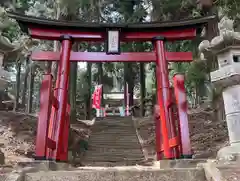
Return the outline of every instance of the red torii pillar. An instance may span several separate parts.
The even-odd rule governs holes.
[[[161,131],[163,138],[164,155],[166,159],[168,159],[172,158],[171,150],[169,144],[169,137],[167,123],[170,119],[169,110],[168,112],[169,107],[170,95],[170,90],[168,74],[168,64],[166,60],[165,50],[164,43],[164,37],[156,37],[153,39],[154,43],[154,47],[156,55],[156,69],[157,89],[157,96],[158,104],[160,108],[160,117],[161,127]]]
[[[61,37],[61,46],[62,44],[58,70],[58,74],[54,91],[54,96],[50,96],[53,93],[49,92],[45,95],[41,91],[41,97],[47,98],[52,97],[52,100],[48,100],[48,102],[41,102],[45,100],[43,98],[40,100],[40,104],[48,104],[52,101],[52,110],[51,115],[44,113],[44,111],[48,110],[51,104],[50,104],[48,108],[40,109],[40,115],[38,125],[38,131],[36,146],[36,159],[46,159],[50,160],[54,158],[54,160],[59,161],[67,161],[67,154],[69,126],[69,112],[70,107],[68,104],[68,90],[70,67],[70,57],[73,40],[71,36],[65,35]],[[50,74],[45,77],[42,85],[44,88],[44,82],[49,82],[53,81],[50,78]],[[51,90],[52,84],[47,84],[47,90]],[[47,137],[43,139],[41,134],[45,134],[47,130],[46,136]],[[50,119],[48,123],[50,125],[46,127],[46,120]],[[49,116],[46,118],[42,115]]]

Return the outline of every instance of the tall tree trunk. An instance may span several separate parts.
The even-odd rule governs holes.
[[[76,107],[76,101],[77,85],[77,79],[78,67],[78,63],[76,62],[71,62],[70,65],[70,79],[69,84],[70,82],[69,90],[70,88],[69,92],[69,96],[71,109],[70,118],[71,123],[77,122],[76,121],[76,112],[77,114]],[[74,44],[73,49],[73,51],[78,51],[78,47],[77,44]]]
[[[206,38],[210,41],[215,37],[219,35],[218,22],[218,10],[215,4],[213,3],[210,4],[212,5],[204,9],[202,13],[205,15],[215,15],[216,17],[216,18],[208,22],[206,30]],[[210,67],[211,71],[218,69],[218,65],[217,56],[213,55],[212,55],[208,57],[209,60],[207,61],[211,63]],[[215,110],[215,114],[214,116],[219,120],[223,120],[225,113],[224,109],[220,109],[222,108]],[[217,100],[213,100],[213,105],[223,105],[223,99],[215,99]],[[208,76],[208,82],[210,82],[210,73]]]
[[[133,106],[134,104],[134,78],[133,74],[132,65],[134,63],[130,63],[128,64],[129,68],[128,66],[129,70],[129,106]]]
[[[16,112],[19,108],[19,104],[20,92],[20,84],[21,68],[21,64],[20,60],[18,60],[16,66],[17,71],[16,78],[16,82],[15,93],[16,97],[15,102],[14,109]]]
[[[101,83],[103,85],[103,63],[101,61],[99,64],[98,62],[98,66],[99,78],[98,82],[99,86]],[[105,105],[104,104],[103,93],[104,88],[103,90],[104,86],[103,86],[102,86],[102,95],[101,106]]]
[[[4,105],[2,101],[4,101],[4,97],[5,91],[4,90],[0,90],[0,110],[4,109]]]
[[[134,102],[134,80],[133,80],[134,78],[132,70],[132,63],[124,63],[124,92],[125,108],[127,104],[126,105],[127,96],[129,96],[129,105],[130,107],[133,106]],[[126,84],[128,84],[128,94],[126,91]]]
[[[32,113],[33,103],[33,96],[34,80],[35,76],[34,72],[34,68],[32,66],[31,68],[29,78],[29,82],[28,93],[28,97],[27,112],[28,114]]]
[[[53,80],[56,81],[58,68],[58,63],[55,61],[56,62],[52,62],[52,70]],[[59,3],[55,3],[55,9],[54,7],[55,13],[55,17],[58,21],[60,19],[61,15],[60,16],[61,12],[61,11]],[[54,41],[54,44],[53,51],[58,52],[60,49],[60,45],[59,41]]]
[[[206,36],[209,41],[210,41],[215,37],[219,35],[218,24],[218,18],[214,18],[216,19],[211,20],[207,25],[206,32]],[[211,66],[211,70],[213,71],[217,69],[218,68],[218,64],[217,57],[213,55],[214,56],[208,57],[212,60],[210,61],[211,60],[207,61],[212,63]],[[217,17],[217,9],[214,5],[209,11],[209,12],[206,13],[206,15],[215,15]]]
[[[24,77],[24,82],[22,94],[22,105],[25,110],[26,105],[26,101],[27,87],[28,76],[28,72],[25,72]],[[25,63],[25,67],[28,67],[29,65],[29,58],[28,56]]]
[[[85,119],[91,119],[92,107],[91,102],[92,104],[92,97],[91,99],[92,93],[92,71],[91,73],[92,67],[92,63],[87,63],[87,75],[88,73],[87,79],[89,92],[88,93],[87,99],[85,100],[86,102],[87,114],[87,118]]]
[[[141,116],[144,117],[145,113],[145,95],[146,91],[144,90],[146,90],[145,77],[145,65],[144,63],[140,63],[140,88],[141,98],[141,102],[140,106],[141,106],[140,108],[141,112]]]
[[[58,64],[56,60],[55,62],[52,62],[52,68],[51,66],[52,71],[51,69],[52,73],[53,79],[55,82],[57,78],[58,67]],[[60,48],[59,49],[60,45],[58,41],[54,41],[54,52],[59,52]]]
[[[70,117],[71,123],[75,122],[76,120],[76,100],[77,84],[77,80],[78,66],[77,62],[72,62],[70,66],[71,73],[70,74],[70,92],[69,90],[70,96],[69,95],[70,100],[71,110]]]
[[[128,85],[129,83],[128,78],[128,74],[129,76],[128,71],[129,71],[128,68],[128,64],[126,63],[124,63],[124,105],[126,109],[127,103],[127,96],[129,96],[129,90],[128,91],[127,93],[127,83]],[[128,90],[129,89],[129,85],[128,86]]]

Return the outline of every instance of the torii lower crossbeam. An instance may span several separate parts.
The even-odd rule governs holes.
[[[102,52],[71,52],[70,61],[85,62],[155,62],[156,60],[156,54],[153,52],[132,52],[122,53],[119,55],[107,55],[106,53]],[[192,56],[192,52],[166,52],[166,60],[170,62],[190,62],[193,60]],[[31,59],[35,61],[56,61],[60,60],[60,52],[48,52],[40,51],[38,52],[33,52],[31,56]]]

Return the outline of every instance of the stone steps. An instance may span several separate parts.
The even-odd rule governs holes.
[[[161,169],[155,170],[151,169],[147,170],[131,169],[125,169],[121,170],[113,169],[109,168],[108,170],[87,170],[65,171],[52,171],[46,172],[30,173],[26,173],[24,181],[60,181],[64,180],[71,181],[76,181],[80,180],[85,181],[139,181],[206,181],[204,171],[205,170],[196,168],[192,169],[179,169],[159,170]]]
[[[83,163],[86,165],[90,165],[99,166],[98,163],[115,163],[116,166],[120,162],[124,165],[129,165],[130,161],[134,165],[140,161],[144,159],[144,155],[143,155],[141,146],[139,142],[133,122],[131,117],[117,117],[113,116],[111,117],[107,117],[102,119],[97,119],[92,129],[92,134],[89,139],[89,148],[85,156]],[[124,161],[129,163],[124,164]]]
[[[63,180],[74,181],[82,180],[87,181],[154,181],[205,181],[209,180],[213,181],[239,180],[239,162],[220,162],[215,160],[193,159],[182,159],[180,160],[162,160],[159,162],[152,162],[147,165],[127,166],[114,166],[114,164],[109,162],[101,162],[101,166],[90,166],[77,168],[65,163],[58,163],[50,161],[26,162],[18,164],[17,170],[10,172],[0,174],[0,181],[4,181],[8,180],[15,181],[63,181]]]

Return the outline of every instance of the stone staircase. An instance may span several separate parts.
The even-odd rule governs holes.
[[[239,161],[219,161],[215,160],[193,159],[182,159],[180,160],[163,160],[155,162],[150,166],[127,166],[105,167],[73,167],[66,163],[58,163],[50,161],[23,162],[13,169],[1,172],[0,168],[0,181],[74,181],[236,181],[240,180],[240,172]]]
[[[111,116],[113,117],[99,118],[97,119],[92,129],[92,134],[89,139],[89,148],[86,154],[83,162],[85,165],[98,166],[133,165],[135,165],[140,162],[144,160],[144,157],[141,146],[138,139],[134,125],[134,123],[131,117],[123,117]]]
[[[26,164],[24,168],[18,170],[7,174],[0,175],[0,181],[61,181],[65,180],[72,181],[207,181],[207,180],[205,173],[204,166],[198,166],[199,162],[203,164],[203,160],[165,160],[155,165],[149,166],[127,166],[105,167],[87,167],[73,168],[68,165],[63,163],[45,162],[38,162]],[[208,180],[209,181],[224,181],[222,180],[213,180]]]
[[[92,134],[89,140],[89,149],[86,153],[84,161],[85,167],[73,167],[66,163],[59,163],[48,161],[33,162],[18,164],[19,167],[13,171],[8,173],[0,173],[0,181],[61,181],[65,180],[72,181],[216,181],[239,180],[239,163],[231,164],[222,163],[222,167],[220,167],[218,162],[197,159],[181,160],[164,160],[158,161],[145,165],[136,165],[144,160],[141,146],[138,139],[133,121],[131,117],[109,117],[101,119],[97,119],[92,128]]]

